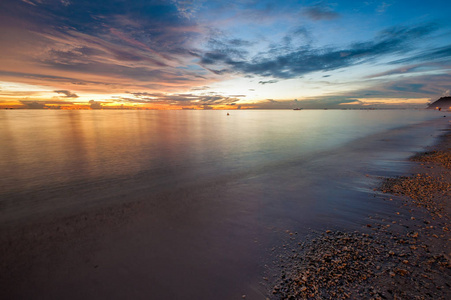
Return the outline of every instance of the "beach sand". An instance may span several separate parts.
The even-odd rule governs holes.
[[[383,178],[381,186],[375,189],[374,197],[392,203],[393,212],[382,216],[377,214],[368,216],[367,224],[357,231],[342,231],[330,230],[312,235],[308,241],[297,241],[289,231],[290,239],[282,248],[285,252],[277,257],[280,272],[272,284],[268,284],[268,292],[273,299],[451,299],[451,266],[450,262],[451,248],[450,220],[451,164],[451,133],[446,132],[439,143],[426,152],[413,156],[410,161],[418,162],[411,171],[412,175],[394,178]],[[270,282],[272,278],[264,278]]]

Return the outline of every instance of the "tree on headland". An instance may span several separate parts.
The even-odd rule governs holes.
[[[447,97],[442,97],[436,101],[428,105],[427,109],[444,109],[449,110],[451,107],[451,96],[445,96]]]

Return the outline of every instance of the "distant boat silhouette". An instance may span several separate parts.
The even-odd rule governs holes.
[[[302,110],[302,108],[295,108],[292,110]]]

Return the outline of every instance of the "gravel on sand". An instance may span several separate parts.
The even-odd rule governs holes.
[[[313,239],[304,242],[294,243],[286,253],[280,256],[280,275],[270,289],[268,298],[277,299],[451,299],[450,226],[451,154],[451,133],[447,133],[442,138],[441,142],[430,151],[416,155],[410,159],[417,162],[412,175],[394,178],[384,178],[379,188],[374,192],[381,194],[385,201],[392,201],[394,211],[390,218],[377,215],[369,216],[368,222],[357,231],[345,232],[330,230],[314,235]]]

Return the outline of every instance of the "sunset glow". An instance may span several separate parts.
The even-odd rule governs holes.
[[[2,0],[0,6],[0,108],[105,109],[112,108],[147,109],[185,109],[306,108],[426,107],[427,103],[450,93],[451,71],[451,27],[448,20],[450,5],[443,1],[336,1],[226,1],[139,0],[135,1]]]

